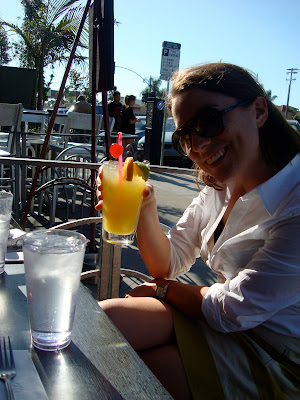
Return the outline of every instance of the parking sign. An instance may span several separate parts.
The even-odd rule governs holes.
[[[163,80],[169,80],[173,72],[179,68],[180,52],[181,44],[170,42],[164,41],[162,45],[162,53],[161,64],[160,79]]]

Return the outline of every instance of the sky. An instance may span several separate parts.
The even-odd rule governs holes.
[[[284,0],[214,0],[210,1],[198,0],[175,1],[171,0],[114,0],[114,13],[116,20],[120,22],[115,28],[115,71],[114,82],[122,96],[133,94],[139,98],[146,85],[143,80],[149,81],[150,76],[159,79],[160,73],[163,40],[181,44],[179,69],[201,63],[224,61],[240,65],[255,74],[266,90],[271,89],[273,95],[278,97],[273,102],[278,105],[286,105],[290,79],[287,69],[299,68],[298,74],[294,74],[290,89],[289,105],[300,109],[300,71],[299,28],[300,0]],[[13,23],[21,24],[23,12],[20,0],[10,0],[8,6],[5,0],[0,0],[0,18]],[[64,71],[64,67],[55,68],[55,77],[51,89],[59,89]],[[167,86],[167,82],[163,81],[162,88]],[[15,61],[8,65],[18,66]],[[85,6],[86,1],[78,0]]]

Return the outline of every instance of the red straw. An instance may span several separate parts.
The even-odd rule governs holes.
[[[122,177],[122,164],[123,158],[122,154],[118,157],[119,171],[119,178],[121,181]],[[118,132],[118,145],[122,146],[122,132]]]

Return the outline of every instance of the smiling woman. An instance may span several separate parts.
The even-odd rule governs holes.
[[[173,142],[178,151],[188,156],[199,168],[206,186],[192,202],[178,222],[166,236],[160,227],[153,185],[147,183],[137,230],[137,238],[139,250],[153,280],[130,291],[125,299],[104,300],[100,305],[175,399],[218,398],[222,399],[299,398],[300,342],[300,250],[299,246],[300,224],[300,137],[268,99],[264,91],[247,71],[233,64],[215,63],[188,68],[175,74],[168,102],[176,127],[173,137]],[[218,276],[218,282],[209,287],[180,283],[175,278],[189,270],[199,256]],[[98,176],[98,199],[102,200],[102,182]]]
[[[278,110],[269,99],[263,88],[259,85],[254,77],[249,73],[240,67],[224,63],[213,63],[186,69],[174,76],[173,85],[169,98],[168,107],[170,112],[172,112],[172,105],[176,104],[176,99],[181,101],[181,94],[191,98],[191,103],[196,101],[195,97],[190,95],[189,89],[199,89],[207,91],[206,95],[210,96],[214,93],[219,96],[222,95],[232,98],[232,102],[241,102],[240,106],[245,107],[253,100],[259,97],[263,98],[264,106],[267,110],[266,119],[259,129],[259,149],[257,149],[268,166],[277,171],[287,164],[296,153],[299,145],[299,140],[291,130],[289,126]],[[205,119],[200,119],[201,130],[207,130],[204,134],[198,131],[199,136],[213,137],[222,133],[225,127],[227,117],[225,112],[220,119],[220,106],[214,108],[218,115],[210,115],[206,112],[210,110],[204,110]],[[209,172],[202,169],[200,175],[207,185],[214,184],[216,180],[214,176],[209,174]],[[192,113],[190,108],[193,104],[189,104],[189,111],[192,116],[193,124],[199,124],[199,119],[197,113],[200,109],[198,104],[194,108]],[[212,131],[212,125],[218,121],[222,122],[221,128]],[[249,136],[246,138],[249,143],[251,137]],[[192,120],[187,124],[191,127]],[[204,96],[198,95],[203,99]]]

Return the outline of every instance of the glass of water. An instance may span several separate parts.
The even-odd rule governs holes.
[[[0,191],[0,274],[4,273],[5,259],[7,248],[7,243],[9,235],[9,231],[11,215],[13,199],[13,195],[10,192]]]
[[[53,351],[62,349],[68,346],[71,340],[71,335],[84,256],[86,244],[86,237],[74,231],[58,230],[39,230],[26,234],[23,238],[23,247],[28,308],[32,340],[33,345],[42,350]]]

